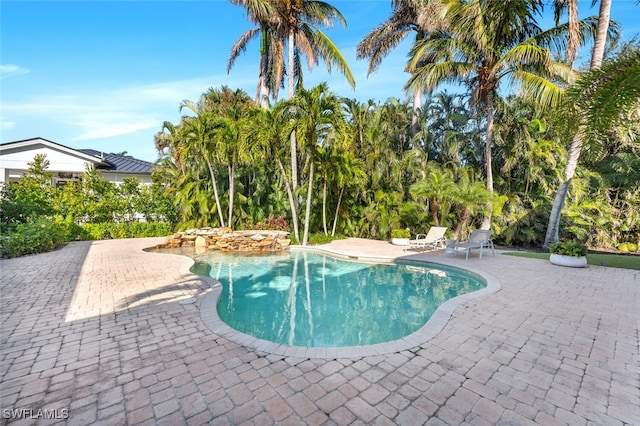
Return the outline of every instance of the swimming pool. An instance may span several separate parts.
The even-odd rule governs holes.
[[[396,264],[372,264],[348,261],[308,251],[292,251],[275,254],[237,254],[210,252],[194,256],[196,263],[192,269],[195,274],[206,275],[221,281],[223,289],[217,304],[217,312],[222,321],[234,329],[259,339],[291,346],[329,348],[368,345],[392,341],[407,336],[423,327],[439,306],[448,299],[485,288],[487,283],[481,278],[461,270],[433,264],[403,262]]]

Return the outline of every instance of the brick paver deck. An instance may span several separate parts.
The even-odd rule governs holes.
[[[212,291],[210,282],[188,273],[190,258],[141,251],[157,243],[158,239],[74,242],[52,253],[0,261],[1,274],[0,423],[33,424],[44,421],[32,417],[57,415],[59,424],[256,424],[379,424],[418,425],[422,424],[605,425],[640,424],[640,272],[596,266],[580,269],[556,267],[546,261],[500,256],[447,258],[441,253],[423,253],[416,257],[473,269],[496,278],[501,286],[497,292],[461,302],[452,312],[442,331],[410,348],[382,355],[323,359],[276,355],[240,345],[209,328],[200,314],[203,302]],[[330,250],[354,256],[392,258],[409,254],[387,243],[352,239],[330,244]]]

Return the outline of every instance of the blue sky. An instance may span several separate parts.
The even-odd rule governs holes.
[[[226,69],[231,46],[243,32],[251,27],[242,8],[225,1],[54,1],[2,0],[0,4],[0,140],[4,142],[41,137],[75,148],[90,148],[107,152],[126,151],[137,158],[153,161],[157,158],[152,138],[161,128],[163,121],[180,122],[179,104],[186,99],[197,101],[208,88],[224,85],[245,90],[252,98],[255,94],[258,62],[258,44],[255,40],[228,75]],[[352,91],[344,78],[337,71],[330,75],[320,66],[311,71],[305,69],[305,87],[327,80],[333,92],[346,97],[383,101],[390,97],[405,98],[402,88],[408,77],[403,71],[409,44],[408,40],[386,58],[376,74],[366,77],[368,62],[356,59],[356,46],[369,31],[387,18],[391,8],[391,0],[335,0],[329,2],[342,12],[348,23],[348,29],[337,27],[327,32],[349,63],[356,80],[356,90]],[[613,0],[612,18],[622,24],[625,38],[630,38],[640,32],[640,7],[632,0]],[[580,2],[581,17],[597,14],[597,8],[590,9],[591,0]]]

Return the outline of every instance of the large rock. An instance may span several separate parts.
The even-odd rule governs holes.
[[[229,227],[216,228],[189,229],[183,232],[177,232],[170,236],[168,236],[163,244],[158,245],[158,248],[167,248],[190,247],[205,248],[209,250],[232,251],[276,251],[287,250],[290,245],[289,233],[285,231],[259,230],[252,230],[234,231]]]

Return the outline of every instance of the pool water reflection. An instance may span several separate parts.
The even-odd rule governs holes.
[[[380,343],[399,339],[420,329],[442,303],[454,297],[484,288],[487,284],[482,278],[464,271],[439,265],[419,263],[401,263],[393,265],[352,262],[308,251],[293,251],[274,254],[249,255],[212,252],[192,255],[197,262],[192,269],[194,273],[211,276],[222,283],[223,289],[217,308],[219,317],[232,328],[255,337],[282,344],[311,347],[340,347]]]

